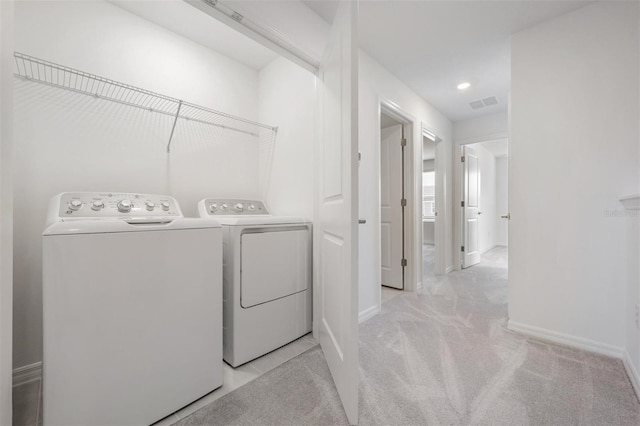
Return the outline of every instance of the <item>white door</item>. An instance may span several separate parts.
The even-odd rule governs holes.
[[[478,155],[475,150],[469,147],[463,147],[464,169],[464,177],[463,224],[462,268],[467,268],[480,262],[479,239],[479,216],[481,213],[479,209],[480,195],[480,184],[481,178]]]
[[[359,379],[358,342],[358,172],[357,129],[358,123],[357,94],[357,2],[339,2],[338,8],[319,73],[320,129],[322,135],[316,149],[316,219],[314,225],[314,332],[319,340],[350,424],[358,424],[358,385]]]
[[[402,265],[403,253],[403,233],[401,200],[403,196],[402,191],[402,148],[401,144],[402,136],[402,125],[395,125],[381,130],[381,144],[380,163],[381,169],[380,178],[381,192],[380,190],[381,202],[380,208],[381,216],[381,285],[399,289],[403,289],[403,269]]]

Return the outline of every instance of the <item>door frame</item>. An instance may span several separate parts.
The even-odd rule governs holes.
[[[425,136],[434,141],[435,165],[435,198],[437,213],[434,226],[435,268],[434,273],[437,275],[442,275],[446,273],[445,236],[445,223],[446,219],[449,215],[449,207],[446,203],[445,196],[445,181],[446,165],[444,160],[445,156],[438,152],[442,147],[443,140],[422,121],[419,147],[420,151],[419,159],[422,161],[423,148],[422,139]],[[417,178],[420,191],[420,195],[419,199],[422,200],[422,167],[420,167]],[[420,248],[422,251],[423,238],[424,234],[422,228],[422,212],[420,207]],[[420,276],[424,273],[421,261]]]
[[[376,140],[380,141],[380,117],[382,112],[405,125],[405,136],[407,140],[405,164],[405,195],[407,199],[407,205],[405,211],[405,237],[404,241],[405,255],[408,265],[405,270],[405,282],[404,291],[415,291],[422,288],[422,275],[423,271],[422,258],[422,245],[423,241],[422,218],[422,136],[425,125],[393,101],[382,96],[378,96],[378,120],[376,128]],[[378,205],[380,205],[380,183],[378,179]],[[380,159],[378,159],[377,174],[380,178]],[[380,229],[380,214],[375,224]],[[378,253],[380,254],[381,242],[378,237]],[[443,250],[437,246],[436,250],[444,254]],[[444,238],[440,238],[440,247],[444,242]],[[443,199],[445,194],[441,193],[439,198]],[[380,298],[377,306],[382,306]],[[438,200],[438,189],[436,195]]]
[[[397,167],[400,164],[394,164],[393,171],[389,171],[387,178],[394,181],[394,185],[387,181],[389,188],[395,188],[395,190],[391,190],[390,199],[391,202],[399,202],[403,197],[407,199],[406,188],[406,177],[407,173],[406,168],[407,160],[406,162],[408,147],[394,144],[400,143],[402,138],[408,140],[406,133],[409,125],[398,120],[398,124],[385,128],[380,128],[380,142],[377,153],[380,166],[379,188],[380,200],[382,196],[383,177],[382,173],[383,153],[382,145],[383,143],[383,133],[385,129],[400,127],[400,132],[399,139],[395,141],[388,141],[390,155],[399,154],[400,161],[395,163],[404,163],[400,169],[401,174],[399,183],[402,186],[400,195],[396,190],[399,189],[395,186],[398,172]],[[399,290],[405,290],[408,272],[406,267],[401,266],[401,259],[406,257],[406,225],[407,209],[396,204],[395,206],[390,206],[391,213],[387,212],[387,220],[390,213],[393,217],[397,210],[395,209],[400,209],[399,223],[393,223],[392,229],[400,229],[401,238],[400,245],[402,252],[400,258],[395,258],[393,251],[396,242],[393,236],[388,243],[391,247],[392,255],[392,264],[391,269],[400,268],[400,287],[394,286],[385,279],[382,262],[382,226],[379,227],[380,233],[380,285]],[[380,109],[380,121],[382,121],[382,115],[392,118],[396,121],[395,115],[388,114],[384,109]],[[378,209],[381,225],[383,221],[383,216],[382,205],[378,205]],[[392,164],[387,160],[387,164]]]
[[[504,139],[510,140],[507,132],[498,133],[479,137],[469,138],[458,141],[454,141],[453,156],[454,188],[453,201],[453,214],[454,224],[453,229],[454,247],[453,266],[454,270],[462,270],[462,254],[460,248],[463,244],[464,238],[464,218],[461,205],[463,199],[464,189],[464,168],[461,161],[463,154],[463,146],[473,144],[491,142]]]
[[[12,424],[12,400],[13,364],[12,356],[13,314],[13,273],[12,269],[13,259],[13,192],[12,169],[13,133],[13,24],[14,5],[13,0],[0,1],[0,151],[0,332],[0,424]]]

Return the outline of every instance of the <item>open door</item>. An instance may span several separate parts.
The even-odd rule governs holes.
[[[338,8],[319,73],[319,105],[321,138],[316,148],[316,216],[314,226],[314,331],[320,343],[350,423],[358,424],[358,394],[359,372],[358,349],[358,171],[357,128],[358,124],[357,37],[357,2],[339,2]]]
[[[481,179],[478,155],[474,149],[464,146],[463,149],[463,169],[464,179],[463,203],[462,207],[463,211],[463,228],[462,267],[465,268],[472,266],[480,262],[479,239],[479,216],[482,212],[479,210],[480,194],[480,185]]]
[[[380,178],[381,250],[381,285],[398,289],[404,289],[404,213],[402,203],[404,198],[403,189],[404,173],[403,142],[404,138],[403,125],[399,124],[381,129]]]

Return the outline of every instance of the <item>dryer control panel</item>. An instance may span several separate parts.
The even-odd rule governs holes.
[[[100,193],[79,192],[75,193],[63,193],[56,196],[51,200],[48,222],[75,220],[108,219],[119,219],[149,221],[171,220],[183,217],[180,208],[176,200],[172,197],[164,195],[141,194],[135,193]]]
[[[199,209],[202,217],[202,213],[206,211],[206,214],[212,216],[235,215],[268,215],[270,214],[263,202],[257,200],[235,199],[204,199],[199,204]]]

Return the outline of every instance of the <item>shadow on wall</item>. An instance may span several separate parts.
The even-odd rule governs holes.
[[[256,137],[213,126],[191,122],[179,123],[176,127],[171,153],[167,155],[166,148],[173,123],[173,117],[15,78],[14,91],[14,195],[14,251],[14,306],[14,358],[21,366],[40,361],[42,349],[41,336],[41,233],[43,229],[49,200],[55,194],[66,191],[107,191],[169,194],[178,198],[185,216],[195,216],[197,200],[212,195],[254,198],[259,196],[259,151]]]

